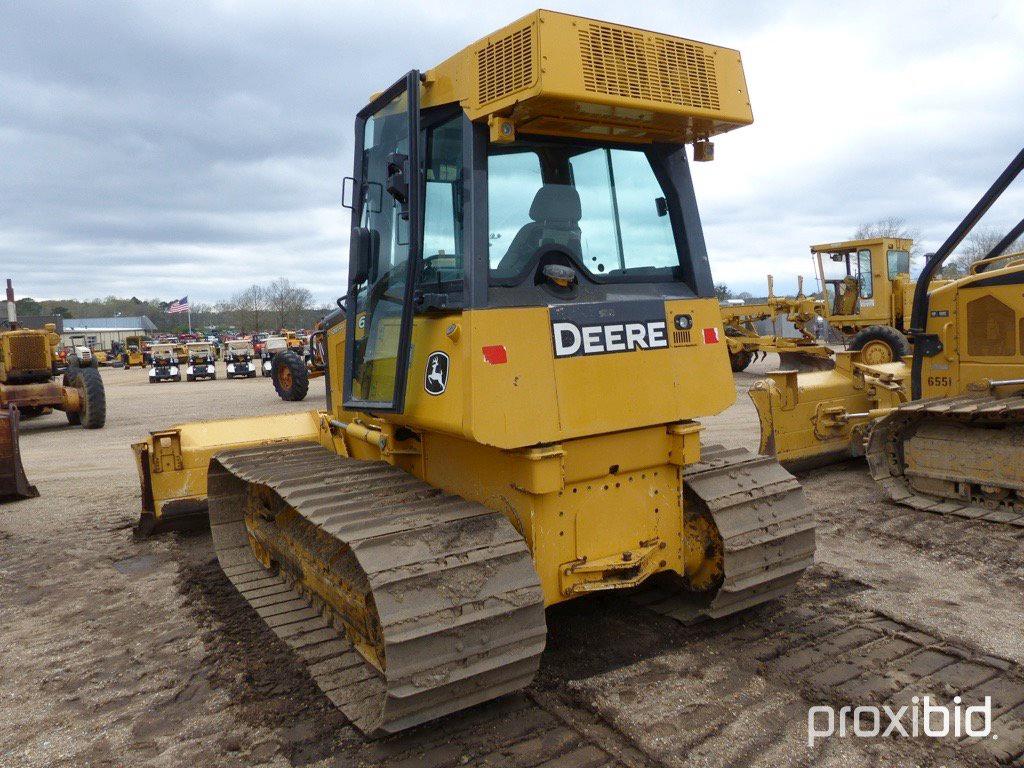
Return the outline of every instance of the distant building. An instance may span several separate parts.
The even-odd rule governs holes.
[[[47,316],[23,316],[19,315],[18,320],[20,327],[28,329],[42,329],[46,324],[50,323],[54,324],[57,332],[60,333],[63,327],[63,318],[57,315]],[[6,329],[10,327],[6,317],[6,307],[2,306],[2,302],[0,302],[0,329]]]
[[[82,345],[99,349],[110,349],[115,341],[123,343],[129,336],[149,336],[156,330],[156,326],[148,317],[73,318],[64,319],[61,334],[63,346]]]

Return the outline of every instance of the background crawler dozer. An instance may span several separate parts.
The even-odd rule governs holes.
[[[673,605],[685,594],[696,612],[722,617],[787,592],[814,558],[814,524],[798,483],[772,459],[700,445],[698,418],[727,409],[735,393],[685,147],[695,142],[697,158],[710,158],[709,137],[752,122],[738,52],[604,22],[540,10],[492,34],[425,73],[413,71],[374,98],[356,117],[350,269],[343,319],[324,330],[329,406],[322,412],[174,427],[136,445],[145,515],[155,522],[206,504],[219,563],[245,598],[307,665],[321,688],[362,731],[373,734],[402,730],[530,684],[546,638],[544,607],[591,593],[635,588],[657,574]]]
[[[912,357],[892,363],[870,364],[861,352],[838,353],[835,371],[811,374],[773,373],[750,390],[761,421],[761,450],[791,467],[866,454],[873,477],[895,501],[922,509],[1024,525],[1024,256],[1004,253],[1024,230],[1024,219],[965,276],[951,281],[933,282],[942,265],[1024,167],[1023,149],[944,243],[928,260],[915,286],[909,332],[914,342]]]

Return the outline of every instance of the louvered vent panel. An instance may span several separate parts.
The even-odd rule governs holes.
[[[1014,310],[993,296],[985,296],[967,303],[967,318],[968,354],[972,356],[1011,356],[1016,352],[1016,327]]]
[[[532,27],[528,26],[513,32],[503,38],[492,41],[477,51],[478,81],[478,91],[479,103],[483,105],[532,86],[534,82],[534,44]]]
[[[50,368],[50,358],[48,341],[46,334],[13,334],[9,337],[10,343],[11,361],[9,367],[11,371],[29,371],[46,370]]]
[[[592,23],[579,29],[579,39],[585,88],[590,92],[712,110],[721,109],[714,58],[701,44]]]

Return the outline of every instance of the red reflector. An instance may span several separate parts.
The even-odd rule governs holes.
[[[502,345],[493,345],[491,346],[484,346],[482,350],[485,361],[493,365],[504,364],[508,362],[507,349]]]
[[[712,344],[720,342],[719,331],[717,327],[703,328],[703,336],[705,344]]]

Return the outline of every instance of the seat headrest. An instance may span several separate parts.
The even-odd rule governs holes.
[[[542,186],[536,193],[529,214],[531,219],[536,222],[553,221],[569,221],[573,223],[578,223],[581,217],[581,204],[579,195],[576,189],[572,185],[551,184]]]

